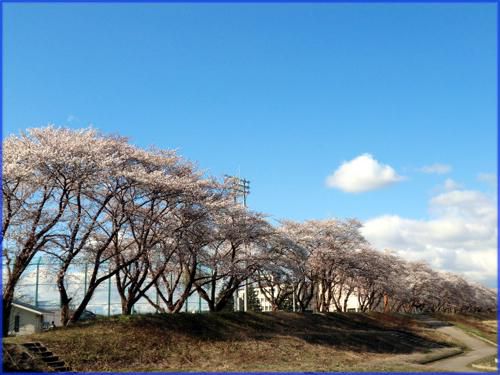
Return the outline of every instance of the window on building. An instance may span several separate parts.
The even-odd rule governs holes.
[[[15,315],[14,324],[14,332],[19,332],[20,326],[20,317],[19,315]]]
[[[243,311],[244,309],[244,299],[242,298],[238,298],[238,311]]]

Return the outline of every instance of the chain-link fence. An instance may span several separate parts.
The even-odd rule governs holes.
[[[59,293],[56,283],[57,263],[50,262],[47,258],[37,257],[26,269],[16,287],[15,298],[23,302],[45,309],[59,309]],[[86,309],[96,314],[107,316],[121,314],[121,301],[116,284],[116,278],[112,277],[101,283],[95,291]],[[71,299],[71,306],[78,306],[82,300],[87,290],[93,264],[79,262],[70,266],[65,276],[65,285],[68,295]],[[191,295],[183,306],[182,311],[193,313],[208,311],[208,304],[195,292]],[[153,313],[157,310],[143,297],[133,307],[133,313]],[[152,301],[161,302],[153,286],[146,294]],[[7,274],[6,264],[2,264],[2,273],[4,283]]]

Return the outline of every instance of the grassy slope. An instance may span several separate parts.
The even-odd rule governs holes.
[[[497,343],[497,317],[495,313],[489,314],[435,314],[436,318],[449,322],[469,333],[475,334],[488,340]]]
[[[206,314],[142,315],[101,319],[91,323],[34,335],[30,337],[8,338],[7,342],[40,341],[61,356],[77,371],[303,371],[423,371],[418,365],[410,365],[402,360],[412,353],[428,351],[438,340],[444,346],[449,345],[444,340],[421,328],[407,317],[396,315],[385,316],[381,314],[299,314],[279,312],[275,313],[228,313]]]
[[[495,372],[495,369],[498,367],[496,362],[495,361],[496,357],[497,359],[497,355],[494,355],[490,356],[474,362],[474,365],[484,366],[483,369],[483,371],[491,372]],[[492,369],[491,370],[487,370],[488,367]]]

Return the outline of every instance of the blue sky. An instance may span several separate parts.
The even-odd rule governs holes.
[[[496,186],[477,179],[480,172],[496,178],[497,75],[496,4],[148,4],[4,4],[4,97],[3,136],[28,128],[51,123],[73,127],[92,125],[105,132],[116,132],[130,137],[134,144],[179,149],[180,153],[213,175],[238,174],[251,180],[250,207],[278,218],[304,219],[332,217],[357,217],[364,221],[389,215],[416,221],[432,220],[433,197],[447,191],[473,191],[496,200]],[[368,152],[377,163],[389,166],[403,179],[372,191],[351,193],[327,186],[326,179],[342,164]],[[418,169],[438,163],[452,166],[446,174],[422,173]],[[446,179],[453,180],[454,188],[443,188]]]

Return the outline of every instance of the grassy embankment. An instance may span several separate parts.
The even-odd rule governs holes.
[[[449,322],[468,333],[481,337],[492,342],[497,343],[497,317],[496,313],[492,313],[488,314],[434,314],[438,319]]]
[[[493,355],[488,357],[487,357],[475,362],[471,365],[471,367],[477,369],[487,372],[496,372],[498,371],[497,367],[498,367],[496,362],[494,361],[497,357],[497,355]]]
[[[367,314],[304,314],[279,312],[275,313],[239,313],[151,315],[121,316],[99,319],[95,321],[25,337],[9,338],[3,341],[9,343],[20,343],[30,341],[40,341],[56,354],[60,356],[76,371],[309,371],[427,371],[427,367],[408,362],[417,355],[422,355],[437,347],[450,347],[452,343],[432,330],[426,329],[409,317],[401,315]]]

